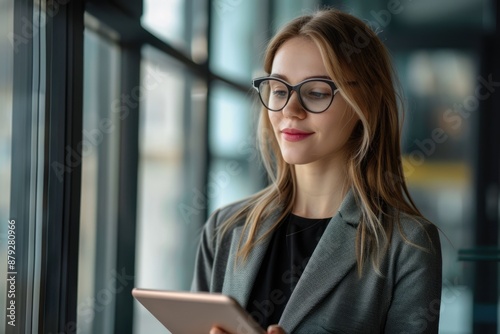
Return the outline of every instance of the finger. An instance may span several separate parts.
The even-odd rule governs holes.
[[[286,334],[286,332],[278,325],[272,325],[267,328],[267,334]]]
[[[210,334],[227,334],[226,332],[217,327],[212,327],[209,333]]]

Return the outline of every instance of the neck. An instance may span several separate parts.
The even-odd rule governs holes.
[[[310,164],[304,165],[294,165],[295,170],[297,190],[293,212],[296,215],[308,218],[322,218],[333,217],[338,210],[348,189],[349,184],[347,173],[345,169],[346,163],[338,161],[340,163],[331,163],[327,165]]]

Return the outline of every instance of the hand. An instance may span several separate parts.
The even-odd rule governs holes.
[[[283,328],[282,328],[278,325],[272,325],[267,328],[267,334],[286,334],[286,333]]]
[[[267,328],[267,334],[286,334],[286,332],[278,325],[272,325]],[[221,329],[217,327],[212,327],[209,334],[230,334]]]

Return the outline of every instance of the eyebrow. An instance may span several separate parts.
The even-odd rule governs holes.
[[[304,78],[303,77],[301,81],[303,81],[309,79],[316,78],[321,79],[325,79],[332,80],[329,76],[323,75],[315,75],[313,76],[309,76]],[[273,73],[268,76],[278,78],[283,80],[288,81],[287,77],[284,75],[282,75],[277,73]]]

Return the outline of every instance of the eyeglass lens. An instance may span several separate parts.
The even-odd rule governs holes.
[[[321,112],[326,110],[331,103],[334,95],[331,87],[328,83],[321,81],[308,81],[300,86],[299,93],[301,102],[306,109],[313,112]],[[262,102],[264,103],[265,107],[271,110],[276,111],[283,109],[289,100],[289,91],[286,85],[280,81],[271,79],[269,79],[262,82],[259,87]]]

